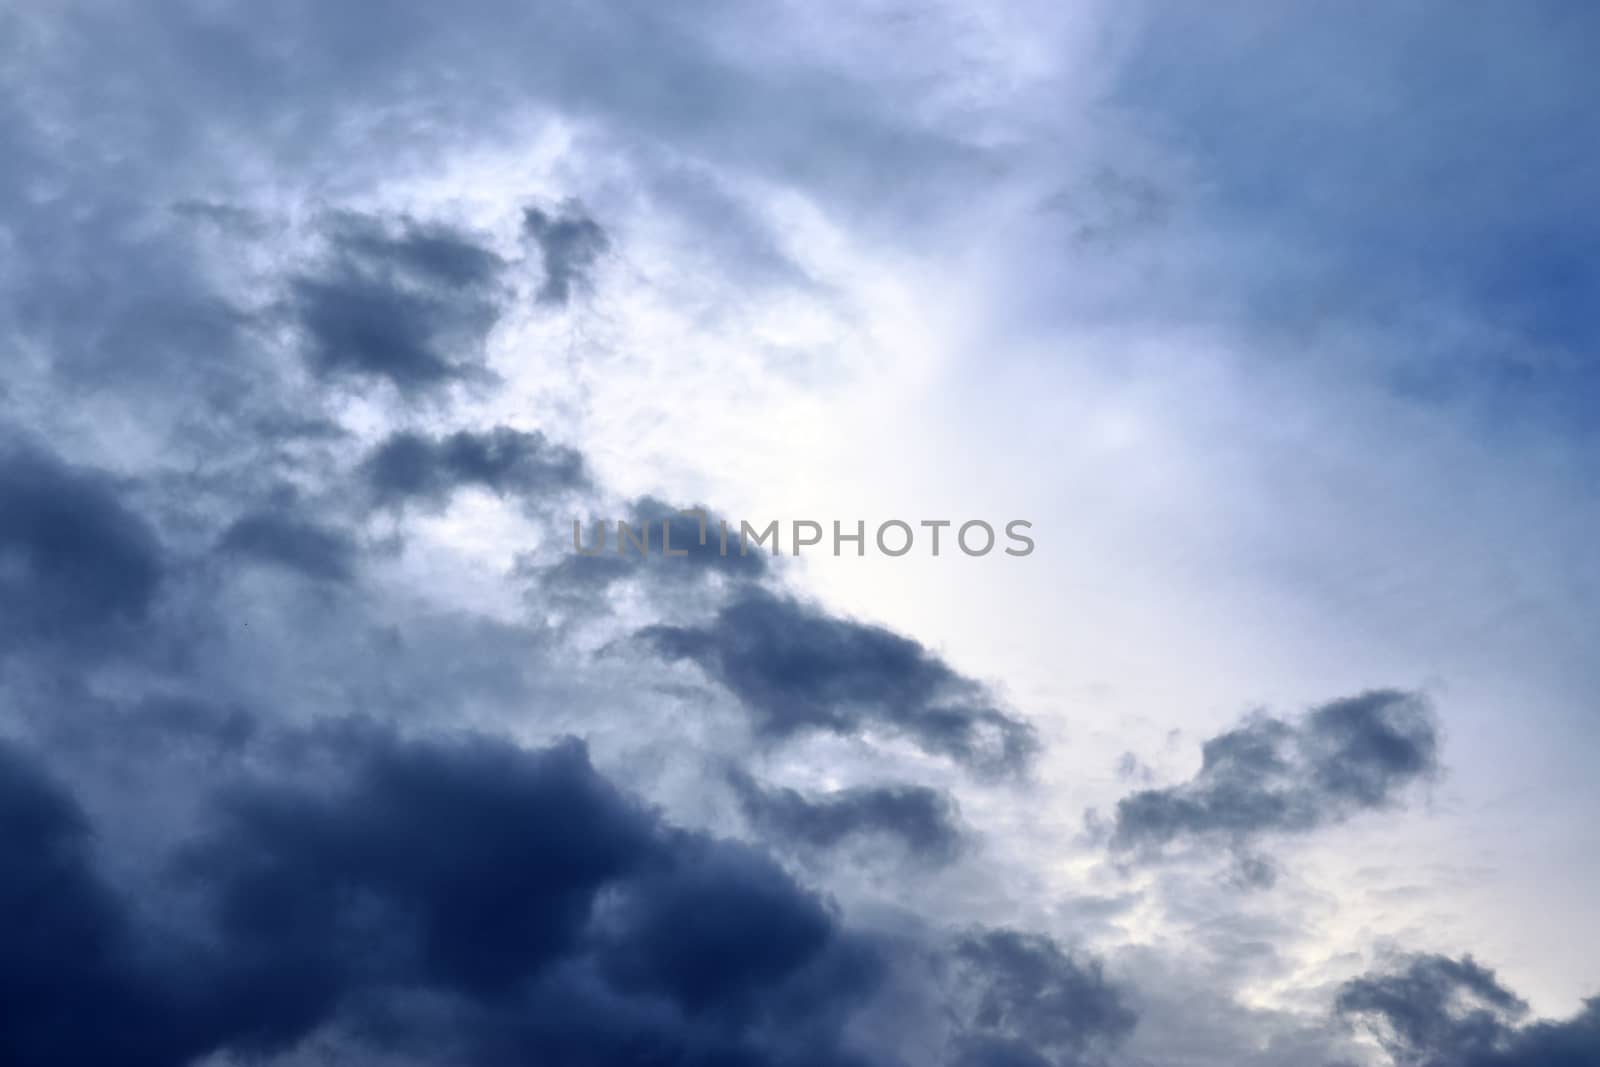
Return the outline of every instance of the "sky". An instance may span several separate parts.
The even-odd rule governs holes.
[[[0,18],[0,1065],[500,1067],[1580,1067],[1600,1064],[1600,777],[1598,364],[1594,13],[1583,4],[773,2],[15,3]],[[779,551],[719,552],[717,523],[779,526]],[[653,552],[617,552],[617,523],[654,532]],[[998,534],[977,556],[955,539],[973,521]],[[817,523],[821,543],[795,549],[796,521]]]

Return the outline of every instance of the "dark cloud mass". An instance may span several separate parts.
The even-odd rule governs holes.
[[[187,873],[219,888],[220,911],[229,929],[267,953],[287,952],[316,962],[344,982],[344,956],[330,951],[345,937],[363,937],[361,914],[341,915],[341,899],[365,899],[393,909],[411,939],[403,960],[423,981],[474,992],[500,991],[574,948],[595,891],[652,858],[652,823],[594,773],[581,746],[574,744],[530,754],[485,741],[455,749],[378,742],[352,756],[353,787],[322,799],[272,785],[238,792],[224,799],[222,827],[188,858]]]
[[[166,564],[153,530],[120,500],[108,477],[67,465],[40,451],[17,445],[0,444],[0,599],[6,605],[0,619],[0,645],[26,638],[88,638],[113,626],[140,621],[149,610],[162,581]]]
[[[178,1021],[171,1013],[170,991],[142,968],[119,905],[94,874],[89,861],[90,825],[72,798],[20,752],[0,742],[0,858],[5,874],[0,880],[0,1062],[18,1065],[56,1063],[68,1067],[120,1061],[137,1067],[159,1067],[183,1062],[196,1051],[170,1025]]]
[[[497,279],[501,261],[463,236],[440,228],[420,229],[407,222],[398,234],[388,232],[377,220],[346,216],[328,224],[326,258],[318,268],[291,279],[288,304],[301,331],[310,369],[323,378],[350,376],[386,380],[407,393],[438,387],[477,370],[486,336],[500,316],[501,300]]]
[[[1045,1067],[1095,1063],[1131,1032],[1137,1020],[1122,991],[1106,981],[1098,964],[1078,960],[1047,939],[1005,931],[986,931],[963,938],[955,950],[953,964],[954,1007],[968,1022],[958,1046],[957,1064],[961,1067]]]
[[[587,487],[589,483],[582,456],[573,449],[549,442],[542,433],[499,426],[487,432],[459,431],[440,438],[412,432],[398,432],[385,439],[367,459],[364,470],[378,499],[389,504],[415,500],[434,507],[443,506],[457,488],[475,487],[501,496],[514,495],[529,502]]]
[[[539,246],[545,278],[537,294],[540,302],[553,305],[566,305],[575,291],[590,285],[590,274],[599,258],[611,245],[603,228],[575,205],[569,204],[554,216],[534,206],[524,211],[524,230]]]
[[[1260,715],[1204,743],[1201,768],[1190,782],[1163,789],[1141,790],[1122,799],[1117,806],[1110,844],[1118,850],[1151,850],[1184,839],[1216,837],[1241,846],[1265,834],[1303,833],[1361,812],[1394,805],[1408,786],[1431,777],[1437,770],[1438,739],[1432,714],[1423,697],[1394,690],[1376,690],[1324,704],[1293,721]]]
[[[900,964],[893,945],[847,928],[835,907],[752,848],[673,827],[598,775],[579,741],[532,751],[481,738],[439,743],[402,742],[386,732],[364,729],[326,734],[310,762],[336,770],[335,782],[292,775],[228,786],[212,800],[211,828],[180,848],[168,867],[174,898],[192,902],[160,925],[110,889],[93,870],[92,829],[78,806],[21,752],[0,747],[0,827],[8,877],[0,886],[0,1044],[8,1063],[178,1065],[218,1050],[259,1055],[292,1048],[319,1030],[357,1033],[368,1050],[461,1063],[616,1063],[865,1064],[884,1062],[852,1047],[849,1028]],[[949,1039],[967,1063],[975,1042],[1071,1053],[1123,1036],[1133,1020],[1116,989],[1044,940],[990,933],[962,940],[947,954],[953,981],[928,987],[931,996],[956,998],[969,1015]],[[401,1005],[418,996],[432,998],[437,1010],[396,1022]]]
[[[640,634],[666,657],[694,661],[741,700],[759,734],[777,740],[810,730],[851,736],[875,727],[906,735],[927,750],[987,770],[1018,770],[1028,762],[1036,746],[1029,727],[998,709],[976,683],[959,675],[916,642],[885,629],[827,615],[796,600],[750,589],[724,608],[704,626],[655,626]]]
[[[905,785],[857,786],[809,796],[791,788],[765,788],[746,773],[734,771],[729,775],[744,814],[767,838],[789,842],[806,849],[823,850],[856,841],[898,840],[912,858],[927,862],[943,862],[955,857],[963,838],[955,803],[949,796],[927,786]]]
[[[1528,1004],[1502,986],[1492,971],[1468,957],[1457,959],[1434,955],[1419,955],[1400,961],[1394,969],[1353,979],[1339,987],[1336,1004],[1339,1013],[1375,1036],[1395,1067],[1593,1067],[1600,1062],[1600,1000],[1589,1000],[1575,1016],[1563,1021],[1527,1021]]]

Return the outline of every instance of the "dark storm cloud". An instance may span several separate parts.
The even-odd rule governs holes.
[[[85,637],[140,620],[148,613],[167,569],[159,542],[150,526],[123,504],[106,476],[62,463],[51,456],[25,446],[0,442],[0,598],[5,606],[0,621],[0,646],[23,637],[52,638]]]
[[[273,511],[258,511],[239,517],[223,534],[218,546],[223,552],[238,557],[295,571],[315,579],[346,583],[353,575],[357,553],[355,544],[347,534],[311,520]]]
[[[669,829],[594,773],[577,742],[533,753],[489,742],[439,747],[402,745],[366,737],[370,750],[347,753],[354,784],[334,795],[270,784],[225,796],[217,833],[188,849],[180,875],[210,918],[209,949],[176,960],[140,955],[132,916],[93,874],[86,851],[91,831],[75,804],[22,757],[0,748],[0,844],[8,874],[0,890],[0,1046],[14,1063],[178,1065],[215,1050],[267,1053],[291,1048],[319,1027],[407,989],[432,989],[462,1006],[457,1032],[405,1030],[372,1038],[410,1056],[466,1051],[460,1062],[493,1063],[575,1055],[584,1062],[631,1062],[642,1054],[689,1062],[798,1063],[812,1050],[820,1062],[848,1062],[843,1053],[810,1040],[838,1043],[837,1021],[826,1016],[872,976],[870,958],[855,962],[856,978],[840,984],[843,934],[831,909],[764,859],[744,848]],[[613,903],[597,911],[602,891],[614,893]]]
[[[0,742],[0,860],[6,875],[0,882],[0,1062],[84,1067],[113,1062],[136,1067],[179,1067],[226,1041],[248,1050],[271,1044],[272,1009],[238,1000],[239,987],[217,982],[205,956],[167,929],[142,929],[124,900],[98,875],[90,854],[95,831],[74,799],[27,755]]]
[[[858,786],[810,796],[793,789],[764,787],[750,776],[734,770],[729,776],[745,816],[765,839],[791,843],[805,849],[826,850],[851,841],[899,840],[912,860],[938,863],[951,860],[961,850],[962,832],[954,799],[933,788],[911,785]]]
[[[524,230],[537,244],[540,250],[545,279],[538,292],[539,302],[555,305],[567,305],[575,289],[589,288],[591,273],[600,256],[609,248],[610,242],[604,230],[573,204],[567,204],[559,215],[551,215],[533,206],[524,210]]]
[[[954,1005],[966,1024],[957,1040],[954,1061],[960,1067],[1059,1067],[1095,1063],[1131,1033],[1138,1019],[1123,990],[1109,982],[1096,962],[1077,959],[1046,938],[1005,931],[986,931],[963,938],[953,954]]]
[[[160,921],[133,908],[93,868],[94,829],[72,798],[21,752],[0,745],[0,846],[8,876],[0,885],[0,1045],[6,1062],[176,1067],[216,1052],[261,1056],[293,1050],[315,1033],[343,1033],[366,1052],[469,1064],[518,1062],[890,1065],[852,1046],[849,1030],[896,968],[954,1009],[950,1045],[970,1064],[976,1049],[1001,1048],[1016,1062],[1064,1064],[1127,1033],[1133,1017],[1096,967],[1068,956],[1047,941],[994,930],[927,947],[942,978],[906,966],[905,947],[850,930],[833,906],[752,847],[674,828],[596,773],[579,741],[531,751],[479,736],[448,742],[406,742],[379,728],[322,731],[300,750],[296,768],[225,789],[208,805],[213,824],[182,847],[173,870],[172,903]]]
[[[1589,1067],[1600,1062],[1600,999],[1590,999],[1579,1013],[1566,1021],[1526,1021],[1527,1004],[1501,985],[1492,971],[1468,957],[1457,959],[1435,955],[1412,956],[1396,969],[1351,980],[1340,987],[1335,1006],[1341,1016],[1366,1026],[1377,1038],[1396,1067]]]
[[[93,874],[88,859],[89,825],[71,797],[21,753],[0,742],[0,860],[6,875],[0,879],[0,1059],[7,1063],[56,1063],[69,1067],[116,1061],[147,1067],[176,1062],[182,1045],[163,1033],[156,992],[144,988],[130,953],[118,905]],[[71,1025],[73,1010],[92,1012],[93,1025]]]
[[[360,914],[341,907],[341,898],[365,896],[396,912],[390,918],[409,926],[401,964],[429,983],[483,993],[501,990],[576,947],[595,891],[650,860],[658,844],[650,815],[632,805],[593,772],[583,748],[575,743],[532,754],[485,742],[458,749],[400,745],[357,735],[345,744],[372,750],[352,752],[353,787],[327,798],[272,784],[228,796],[220,830],[188,858],[188,874],[216,889],[220,915],[233,936],[266,952],[314,962],[330,987],[363,979],[347,973],[339,941],[360,937]]]
[[[1269,833],[1301,833],[1344,820],[1358,812],[1392,806],[1408,786],[1436,774],[1438,738],[1431,710],[1419,695],[1392,690],[1377,690],[1327,703],[1292,721],[1261,715],[1204,742],[1201,769],[1191,781],[1168,788],[1137,791],[1118,802],[1110,844],[1118,850],[1155,849],[1184,838],[1219,838],[1237,846]]]
[[[320,269],[294,277],[289,284],[289,307],[301,331],[309,367],[321,377],[356,376],[385,379],[407,392],[432,388],[480,369],[482,345],[500,314],[501,296],[497,279],[502,261],[464,236],[439,227],[423,228],[406,220],[397,229],[370,218],[343,215],[329,222],[326,234],[328,253]]]
[[[1018,770],[1026,764],[1037,746],[1030,728],[996,708],[980,685],[960,675],[918,643],[886,629],[828,615],[799,601],[749,588],[702,626],[651,626],[640,633],[663,656],[695,662],[742,701],[759,735],[779,740],[812,730],[852,736],[877,727],[906,735],[927,750],[985,770]]]
[[[675,839],[675,855],[625,887],[602,921],[598,938],[600,967],[622,989],[671,1000],[688,1016],[743,1021],[769,1016],[791,994],[858,1000],[875,982],[876,960],[865,944],[846,947],[833,906],[800,886],[769,858],[745,846],[691,836]]]
[[[406,431],[392,434],[373,451],[363,469],[379,501],[393,504],[413,500],[435,507],[443,506],[458,487],[480,488],[500,496],[517,496],[531,503],[565,492],[585,488],[590,484],[581,453],[548,441],[543,434],[499,426],[485,432],[459,431],[440,438]]]

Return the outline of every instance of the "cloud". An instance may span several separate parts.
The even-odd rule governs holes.
[[[218,545],[223,552],[241,558],[288,569],[315,579],[336,582],[348,582],[353,574],[357,553],[355,544],[348,535],[317,522],[275,512],[259,511],[243,515],[227,528]]]
[[[49,454],[23,446],[0,444],[0,597],[6,605],[0,624],[0,644],[32,638],[64,639],[105,633],[120,625],[139,622],[150,612],[168,567],[153,529],[121,501],[109,478],[94,471],[65,464]]]
[[[591,285],[591,273],[600,256],[611,246],[604,230],[575,204],[566,204],[560,214],[551,215],[536,207],[530,207],[524,210],[524,230],[537,244],[540,250],[545,277],[537,295],[541,304],[566,305],[575,290],[587,288]]]
[[[586,488],[591,484],[580,452],[551,442],[541,433],[498,426],[484,432],[461,430],[439,438],[405,430],[391,435],[375,448],[364,464],[364,474],[380,502],[394,504],[415,501],[437,508],[446,504],[457,488],[479,488],[503,497],[511,494],[532,505],[560,493]]]
[[[343,909],[342,899],[371,897],[410,938],[401,966],[414,968],[419,980],[476,993],[500,991],[575,948],[597,890],[650,861],[658,844],[651,818],[596,776],[581,745],[573,743],[530,754],[484,740],[458,748],[400,744],[359,736],[341,743],[354,750],[338,754],[353,778],[350,788],[325,799],[282,786],[267,785],[225,796],[220,828],[188,857],[187,874],[212,886],[227,928],[262,951],[315,959],[331,980],[353,981],[335,947],[345,938],[361,938],[360,915]]]
[[[498,255],[480,246],[470,235],[439,223],[421,222],[405,217],[392,221],[355,213],[341,213],[331,220],[328,228],[342,253],[371,265],[385,265],[400,276],[458,290],[468,290],[492,285],[505,265]]]
[[[1578,1014],[1565,1021],[1526,1021],[1528,1005],[1500,984],[1494,973],[1469,956],[1459,959],[1436,955],[1417,955],[1400,959],[1391,970],[1356,978],[1341,985],[1335,1002],[1338,1014],[1371,1030],[1396,1067],[1573,1067],[1600,1062],[1600,1000],[1589,1000]]]
[[[380,19],[340,6],[207,4],[1,16],[0,263],[1,338],[9,355],[0,412],[52,447],[0,452],[0,733],[0,949],[0,1061],[25,1063],[504,1064],[1060,1065],[1099,1062],[1320,1063],[1299,1011],[1249,1008],[1271,977],[1281,992],[1369,924],[1352,897],[1333,924],[1284,914],[1290,903],[1140,891],[1094,919],[1097,939],[1132,938],[1106,966],[1043,934],[974,926],[1021,914],[1037,929],[1082,931],[1098,872],[1059,826],[1058,788],[1145,791],[1116,824],[1123,856],[1185,845],[1224,852],[1242,885],[1271,881],[1265,842],[1397,803],[1438,764],[1434,734],[1410,731],[1402,704],[1246,724],[1210,744],[1195,780],[1159,790],[1134,760],[1119,786],[1091,772],[1129,745],[1093,717],[1215,675],[1178,678],[1195,649],[1164,641],[1155,677],[1125,689],[1121,654],[1082,629],[1085,618],[1188,627],[1187,602],[1224,621],[1264,562],[1328,625],[1378,587],[1437,624],[1353,528],[1339,483],[1483,487],[1481,441],[1439,457],[1452,428],[1339,400],[1374,383],[1342,353],[1251,376],[1251,343],[1212,325],[1350,324],[1441,277],[1559,340],[1579,337],[1584,235],[1550,238],[1591,187],[1562,139],[1463,169],[1417,155],[1442,130],[1457,147],[1494,143],[1493,126],[1540,109],[1531,72],[1577,69],[1540,48],[1470,90],[1512,102],[1476,129],[1412,107],[1399,137],[1364,120],[1367,103],[1448,87],[1525,15],[1431,36],[1416,12],[1386,22],[1470,59],[1444,79],[1411,48],[1369,50],[1360,20],[1176,18],[1131,45],[1134,78],[1175,71],[1164,109],[1115,76],[1095,18],[925,8],[515,5],[395,4]],[[924,644],[781,593],[779,559],[716,553],[673,517],[676,559],[546,554],[567,536],[541,537],[509,589],[498,584],[516,532],[417,520],[473,489],[522,505],[614,488],[631,523],[673,516],[672,495],[726,480],[735,495],[835,490],[826,474],[892,439],[928,459],[927,482],[901,471],[904,492],[1038,494],[1038,438],[1094,568],[1142,566],[1160,516],[1238,552],[1206,595],[1130,596],[1126,582],[1002,582],[983,596],[1078,590],[1037,619],[1078,644],[1059,670],[1101,662],[1106,690],[1066,720],[1036,796],[962,771],[1018,771],[1038,749],[1023,718]],[[563,432],[677,425],[663,413],[658,358],[757,405],[773,438],[823,441],[799,472],[699,449],[711,469],[633,466],[627,487],[593,485]],[[1538,553],[1472,536],[1483,586],[1445,583],[1477,650],[1488,633],[1580,634],[1550,591],[1581,599],[1587,571],[1538,562],[1567,541],[1540,531]],[[1497,1008],[1486,1046],[1433,1027],[1439,1048],[1584,1062],[1584,1021],[1532,1025]],[[734,827],[717,769],[750,757],[752,735],[845,789],[750,780]],[[1492,368],[1587,413],[1583,375],[1506,359]],[[878,421],[910,388],[970,436],[927,450],[932,422]],[[1443,344],[1384,346],[1428,387],[1485,361],[1431,359]],[[885,846],[946,865],[860,878],[850,861]],[[1250,506],[1288,470],[1327,511]],[[492,396],[487,356],[503,340],[520,353],[515,388]],[[1345,446],[1377,424],[1385,464],[1377,482]],[[1084,439],[1032,433],[1075,395]],[[1584,527],[1571,512],[1514,506],[1526,530]],[[1558,438],[1516,474],[1584,468]],[[1529,173],[1560,186],[1529,225],[1519,214]],[[1501,431],[1555,405],[1501,404],[1484,404]],[[1127,1047],[1136,1003],[1167,1044]],[[1075,692],[1073,680],[1017,677],[1016,692]],[[1232,402],[1260,419],[1172,417]],[[631,287],[578,307],[621,266]],[[407,549],[368,556],[372,523]],[[970,866],[950,851],[960,832],[985,845]],[[587,601],[600,609],[566,626],[558,609]],[[263,503],[277,485],[296,486],[293,507]],[[612,655],[642,630],[649,656]],[[813,350],[848,378],[814,374]],[[1502,621],[1558,615],[1532,632]],[[1374,160],[1377,183],[1346,180]]]
[[[945,859],[955,832],[953,803],[930,787],[871,784],[817,799],[773,791],[749,843],[681,826],[599,773],[581,741],[526,749],[478,730],[481,709],[512,708],[522,730],[549,735],[549,723],[528,717],[530,682],[516,656],[547,657],[542,631],[461,610],[369,605],[363,596],[309,606],[289,592],[301,577],[376,592],[341,497],[351,489],[388,503],[439,507],[463,486],[519,498],[592,488],[581,455],[536,433],[499,426],[441,435],[392,431],[351,465],[338,404],[267,375],[248,406],[219,405],[205,437],[161,439],[162,458],[130,453],[151,475],[136,483],[171,545],[125,503],[110,477],[21,448],[6,452],[0,474],[9,507],[0,517],[0,575],[23,622],[48,609],[72,638],[106,625],[139,624],[149,639],[112,679],[74,648],[4,675],[7,732],[26,735],[33,750],[0,750],[0,850],[15,878],[0,889],[0,1060],[175,1067],[216,1056],[290,1062],[330,1043],[360,1062],[679,1062],[897,1067],[895,1013],[880,1003],[910,985],[913,999],[940,1006],[953,993],[925,963],[957,951],[941,928],[907,940],[852,920],[823,887],[803,883],[768,853],[791,832],[817,845],[892,833],[920,858]],[[433,327],[490,298],[502,266],[471,242],[410,218],[362,215],[325,220],[326,258],[288,283],[313,301],[294,305],[318,376],[381,379],[415,392],[466,371]],[[836,664],[837,681],[884,705],[875,715],[962,759],[975,759],[990,728],[1003,763],[1027,730],[913,641],[791,605],[799,617],[875,641],[885,665]],[[775,565],[763,554],[722,556],[694,519],[647,495],[626,506],[631,524],[671,522],[680,558],[628,559],[623,574],[659,592],[691,582],[706,604],[744,603]],[[613,681],[565,649],[538,664],[577,722]],[[972,1047],[961,1026],[991,1038],[1003,1027],[935,1010],[917,1028],[945,1052]],[[369,312],[416,347],[408,352],[355,328]],[[270,365],[279,353],[240,342],[239,361]],[[985,965],[962,956],[963,997]],[[906,700],[897,703],[885,686],[898,670]],[[403,739],[384,724],[403,718],[414,735]]]
[[[651,626],[640,634],[665,657],[693,661],[740,699],[760,736],[780,740],[811,730],[853,736],[875,726],[905,735],[925,749],[980,769],[1015,771],[1025,767],[1037,745],[1028,726],[998,709],[980,685],[960,675],[916,642],[883,628],[833,617],[797,600],[750,588],[718,612],[713,621],[701,626]]]
[[[1118,801],[1110,839],[1112,849],[1153,851],[1182,839],[1215,838],[1239,847],[1270,833],[1302,833],[1345,820],[1358,812],[1392,807],[1407,787],[1436,774],[1438,739],[1432,713],[1420,695],[1393,690],[1376,690],[1323,704],[1294,721],[1261,715],[1204,742],[1201,767],[1193,779],[1177,786],[1138,791]]]
[[[991,929],[962,938],[953,953],[954,1010],[968,1023],[957,1043],[955,1063],[962,1067],[1064,1067],[1097,1062],[1132,1032],[1138,1017],[1121,989],[1106,980],[1097,962],[1078,960],[1047,938]]]
[[[290,279],[288,305],[303,337],[308,367],[324,379],[351,376],[387,380],[407,394],[435,388],[475,371],[487,335],[500,316],[499,260],[465,236],[439,227],[422,228],[405,221],[392,233],[378,219],[344,216],[330,221],[325,234],[327,254],[318,268]]]
[[[72,1067],[119,1061],[135,1067],[166,1067],[186,1061],[199,1050],[190,1043],[191,1021],[183,1016],[181,973],[170,975],[144,959],[120,903],[98,877],[89,858],[93,831],[80,807],[59,783],[43,772],[27,754],[0,741],[0,861],[7,874],[0,882],[0,1058],[9,1063],[49,1063]],[[85,1011],[94,1024],[82,1025]]]
[[[934,788],[914,785],[881,785],[857,786],[809,796],[791,788],[765,787],[748,775],[735,770],[729,775],[744,814],[764,840],[784,842],[809,850],[828,850],[848,843],[898,841],[912,861],[938,863],[951,861],[960,850],[963,833],[954,799]]]
[[[8,871],[0,900],[0,1046],[10,1062],[47,1062],[73,1067],[114,1059],[141,1067],[173,1067],[215,1052],[265,1056],[293,1049],[317,1033],[342,1035],[362,1052],[463,1063],[666,1060],[770,1065],[890,1063],[855,1043],[850,1031],[894,974],[917,982],[931,1000],[959,1005],[952,1049],[1002,1043],[1010,1053],[1061,1058],[1125,1036],[1133,1017],[1096,967],[1067,956],[1048,941],[995,931],[910,946],[851,929],[830,900],[802,886],[758,849],[675,827],[600,776],[577,740],[532,751],[479,735],[449,741],[405,742],[385,729],[354,725],[304,736],[292,759],[297,769],[221,787],[208,804],[210,826],[181,845],[166,876],[181,910],[137,911],[95,873],[90,852],[95,830],[70,796],[22,752],[0,746],[0,845]],[[910,965],[908,951],[945,960],[947,982]]]
[[[622,988],[667,998],[692,1017],[742,1021],[770,1015],[775,1005],[762,1000],[801,992],[859,1000],[873,984],[875,963],[865,944],[837,955],[841,935],[833,909],[826,901],[801,888],[769,858],[743,846],[697,838],[679,838],[675,859],[627,886],[605,917],[600,935],[601,968]]]

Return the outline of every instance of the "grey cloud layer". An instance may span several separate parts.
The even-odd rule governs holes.
[[[1146,997],[1089,954],[1028,930],[910,918],[985,829],[958,819],[949,781],[1022,784],[1041,747],[1025,718],[918,641],[796,599],[774,559],[713,554],[669,501],[642,495],[621,506],[634,521],[671,518],[684,559],[538,558],[515,565],[529,617],[480,614],[440,588],[398,588],[385,533],[421,538],[419,518],[479,491],[536,520],[553,500],[604,495],[580,452],[530,426],[468,424],[458,403],[464,384],[493,389],[493,333],[513,311],[564,325],[600,289],[625,237],[571,202],[504,193],[501,244],[460,224],[371,206],[457,149],[504,145],[530,112],[634,158],[672,157],[651,180],[704,175],[714,254],[737,258],[720,190],[751,179],[817,194],[863,235],[927,218],[1010,165],[1003,129],[966,142],[922,118],[917,56],[886,85],[825,64],[748,48],[774,35],[767,18],[721,5],[394,5],[380,17],[343,5],[168,4],[143,10],[22,8],[0,13],[0,337],[8,362],[0,415],[0,1060],[23,1064],[185,1067],[213,1054],[268,1063],[343,1062],[1065,1067],[1123,1058]],[[1123,800],[1110,839],[1126,855],[1209,842],[1235,850],[1395,805],[1438,767],[1438,735],[1418,698],[1386,690],[1330,703],[1299,719],[1259,718],[1209,741],[1194,780]],[[1337,1008],[1381,1027],[1397,1065],[1514,1067],[1596,1063],[1593,1008],[1565,1022],[1527,1023],[1517,1001],[1476,964],[1433,960],[1343,986]],[[854,754],[842,786],[795,790],[750,771],[735,778],[738,825],[709,827],[667,813],[658,767],[714,768],[799,751],[819,738]],[[1081,252],[1167,220],[1162,190],[1132,181],[1094,192],[1113,210],[1071,219]],[[884,853],[906,915],[853,910],[843,889],[852,848]],[[626,647],[640,614],[651,657],[591,656],[547,609],[560,603]],[[1272,1022],[1217,1058],[1254,1064],[1271,1044]],[[909,742],[914,758],[883,769],[880,738]],[[1048,304],[1063,299],[1055,271],[1041,270]],[[750,727],[727,731],[723,703]]]

